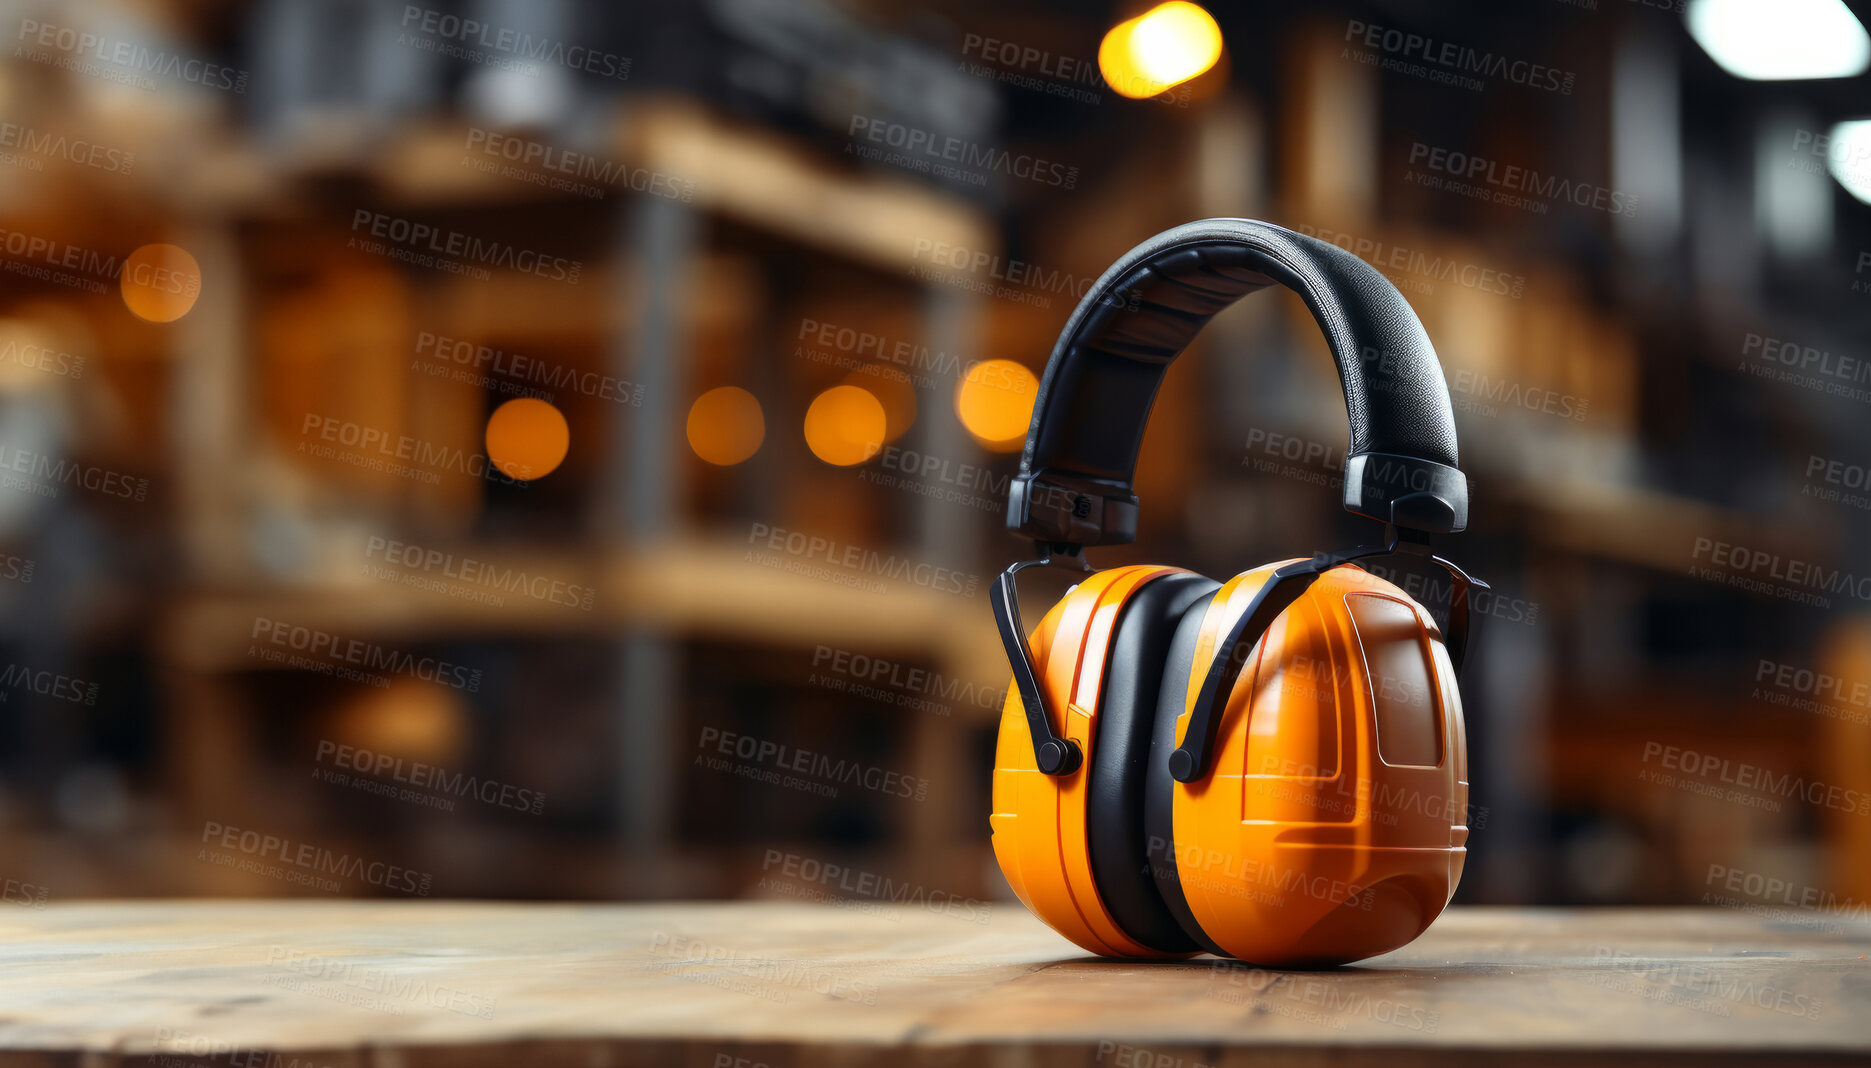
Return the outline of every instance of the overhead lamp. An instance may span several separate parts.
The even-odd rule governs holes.
[[[1871,203],[1871,118],[1838,122],[1831,129],[1825,151],[1828,171],[1836,181],[1861,202]]]
[[[1685,17],[1691,36],[1718,65],[1734,76],[1752,80],[1786,80],[1854,77],[1871,67],[1871,36],[1842,0],[1691,0]]]
[[[1202,7],[1184,0],[1172,0],[1111,28],[1100,45],[1098,62],[1105,80],[1118,94],[1135,99],[1153,97],[1209,71],[1220,58],[1223,44],[1221,32],[1213,17]]]

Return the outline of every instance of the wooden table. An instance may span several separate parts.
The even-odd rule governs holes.
[[[287,1066],[630,1065],[1091,1065],[1130,1068],[1305,1064],[1554,1064],[1867,1063],[1871,1052],[1871,922],[1810,911],[1761,916],[1726,910],[1451,909],[1417,944],[1363,966],[1330,972],[1265,972],[1208,960],[1154,965],[1090,959],[1012,905],[942,902],[920,905],[688,904],[655,906],[326,901],[203,901],[5,906],[0,915],[0,1063],[13,1064]]]

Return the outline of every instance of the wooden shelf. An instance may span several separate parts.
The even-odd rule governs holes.
[[[760,546],[729,538],[699,538],[628,550],[585,552],[437,547],[498,569],[512,568],[574,586],[596,589],[590,612],[540,599],[511,595],[499,606],[357,576],[346,580],[241,593],[196,593],[179,598],[159,630],[168,662],[191,671],[216,672],[265,668],[248,655],[256,619],[279,620],[352,638],[455,639],[482,635],[612,633],[639,626],[670,635],[730,639],[783,648],[810,648],[821,644],[879,655],[909,656],[936,661],[962,678],[998,681],[1006,672],[997,638],[987,624],[986,577],[971,597],[896,581],[852,575],[885,589],[858,588],[752,562],[748,556]]]

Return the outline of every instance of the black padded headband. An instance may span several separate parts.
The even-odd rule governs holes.
[[[1037,541],[1076,545],[1119,544],[1134,541],[1138,502],[1131,484],[1144,427],[1166,368],[1213,315],[1248,293],[1278,283],[1299,293],[1321,326],[1339,371],[1351,429],[1344,473],[1344,507],[1351,512],[1417,530],[1452,533],[1467,525],[1467,481],[1460,471],[1450,399],[1435,351],[1408,302],[1383,275],[1348,250],[1265,222],[1218,217],[1173,228],[1135,247],[1106,271],[1068,319],[1040,383],[1019,475],[1011,481],[1008,528]]]

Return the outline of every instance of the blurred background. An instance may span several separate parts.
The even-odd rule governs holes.
[[[1012,900],[988,847],[989,767],[1006,676],[987,608],[987,584],[1029,548],[1001,527],[1036,378],[1069,311],[1112,259],[1162,228],[1209,215],[1262,217],[1348,247],[1385,271],[1418,310],[1446,366],[1475,504],[1471,529],[1443,550],[1486,579],[1465,686],[1475,812],[1462,902],[1849,905],[1871,899],[1871,362],[1871,105],[1864,0],[1606,0],[1345,4],[751,0],[583,5],[557,0],[70,0],[0,5],[0,466],[0,896],[19,903],[103,895],[409,895],[595,899],[784,897],[848,902]],[[1303,304],[1282,290],[1224,312],[1168,377],[1142,450],[1140,538],[1093,562],[1174,562],[1217,576],[1375,536],[1338,507],[1345,421],[1332,367]],[[1030,620],[1059,590],[1031,582]]]

